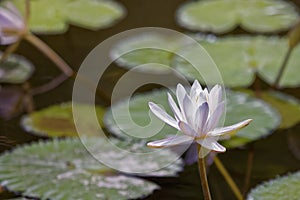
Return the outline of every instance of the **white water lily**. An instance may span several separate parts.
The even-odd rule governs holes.
[[[160,107],[153,102],[149,102],[150,110],[160,119],[169,125],[177,129],[183,133],[182,135],[170,137],[165,139],[151,142],[147,144],[149,147],[158,148],[178,145],[184,143],[190,143],[194,141],[198,143],[202,147],[207,150],[212,150],[218,152],[225,152],[226,148],[219,144],[218,141],[219,137],[233,134],[238,130],[248,125],[253,120],[249,119],[245,120],[233,125],[224,127],[217,127],[225,109],[225,103],[222,97],[222,88],[218,85],[214,86],[209,92],[205,87],[204,91],[198,81],[195,81],[190,90],[189,95],[181,84],[178,84],[176,94],[179,108],[172,97],[168,92],[168,101],[174,115],[174,118],[168,114]]]
[[[25,29],[25,23],[24,19],[16,7],[11,3],[7,3],[6,5],[5,3],[5,7],[0,7],[0,44],[2,45],[6,45],[14,43],[18,40],[18,36],[16,33],[21,31]],[[8,33],[8,32],[12,32],[13,33]]]

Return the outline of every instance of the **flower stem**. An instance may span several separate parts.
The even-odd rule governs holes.
[[[275,80],[273,84],[274,89],[275,88],[278,88],[279,87],[279,83],[282,77],[284,71],[286,67],[291,54],[293,49],[294,48],[290,47],[289,48],[286,54],[285,55],[284,59],[279,71]]]
[[[220,159],[216,156],[214,159],[214,162],[216,166],[225,179],[227,183],[230,187],[234,194],[238,200],[243,200],[243,196],[240,191],[239,189],[228,172],[222,163]]]
[[[203,158],[199,157],[200,152],[201,148],[201,147],[198,143],[197,147],[198,147],[198,166],[199,172],[201,183],[203,193],[204,197],[204,200],[211,200],[211,196],[209,187],[207,178],[206,169],[205,158]]]
[[[75,74],[74,73],[74,72],[70,66],[55,52],[46,44],[44,42],[34,35],[30,33],[29,33],[25,35],[24,38],[25,39],[37,48],[42,52],[54,63],[59,67],[61,71],[63,71],[66,75],[70,77]]]

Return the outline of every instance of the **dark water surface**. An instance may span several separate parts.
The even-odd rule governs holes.
[[[69,31],[64,35],[50,36],[39,36],[62,56],[75,70],[79,68],[81,63],[91,50],[102,41],[120,32],[134,28],[151,26],[156,27],[164,27],[183,32],[185,31],[177,26],[175,21],[174,14],[176,8],[186,0],[119,0],[127,9],[127,17],[122,21],[111,28],[95,32],[75,27],[70,27]],[[291,141],[300,147],[300,124],[288,130],[277,131],[272,135],[266,138],[256,142],[242,149],[229,150],[226,154],[220,155],[220,157],[238,185],[243,189],[248,152],[252,145],[254,149],[254,160],[253,171],[250,184],[252,187],[265,180],[300,169],[300,161],[295,157],[300,157],[300,152],[294,154],[289,148]],[[178,178],[148,178],[161,186],[161,190],[157,191],[146,199],[151,200],[161,199],[162,200],[191,200],[202,199],[201,188],[196,164],[191,166],[186,166],[184,172],[180,173]],[[59,70],[38,51],[33,47],[24,42],[21,46],[18,52],[31,60],[36,66],[36,70],[33,77],[29,82],[32,87],[45,83],[59,75]],[[16,142],[12,147],[1,146],[1,151],[11,149],[16,145],[40,139],[42,139],[24,132],[19,126],[20,117],[17,116],[9,120],[0,120],[0,135]],[[35,109],[39,109],[54,104],[71,100],[72,92],[73,80],[68,80],[57,88],[47,93],[35,96],[34,101]],[[222,200],[235,199],[231,191],[218,171],[213,164],[209,170],[209,180],[214,199]],[[101,80],[100,84],[105,90],[109,96],[112,89],[118,78],[121,77],[125,70],[112,65],[107,71]],[[284,91],[300,99],[300,88],[288,89]],[[4,195],[0,195],[0,199],[6,199],[12,195],[5,193]],[[233,34],[244,34],[243,30],[236,30]],[[300,1],[294,1],[299,6],[300,8]],[[144,87],[144,91],[152,87]],[[100,104],[104,104],[101,100],[97,100]]]

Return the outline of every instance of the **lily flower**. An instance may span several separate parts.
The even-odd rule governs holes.
[[[18,33],[19,33],[24,30],[26,26],[25,23],[24,19],[16,7],[11,3],[7,3],[4,7],[0,7],[0,44],[2,45],[6,45],[14,43],[19,39]]]
[[[146,145],[153,148],[159,148],[166,147],[195,142],[208,151],[225,152],[226,148],[219,144],[218,141],[219,137],[230,136],[238,130],[248,125],[253,119],[248,119],[233,125],[224,127],[217,127],[225,109],[225,103],[222,97],[222,88],[218,85],[214,86],[209,92],[205,87],[204,91],[197,80],[192,84],[189,94],[181,84],[178,84],[176,91],[178,106],[171,95],[168,92],[168,102],[174,115],[174,118],[170,116],[167,112],[153,102],[149,102],[150,110],[160,119],[169,125],[177,129],[183,134],[156,141],[150,142]]]

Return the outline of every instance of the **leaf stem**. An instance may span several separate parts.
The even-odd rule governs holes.
[[[238,200],[243,200],[243,196],[240,191],[239,189],[228,172],[222,163],[220,159],[217,156],[214,158],[214,162],[216,166],[222,175],[225,179],[227,183],[230,187],[234,194]]]
[[[37,48],[42,52],[54,63],[59,67],[61,71],[63,71],[66,75],[70,77],[75,74],[74,73],[74,72],[70,66],[54,51],[45,43],[37,37],[34,35],[30,33],[29,33],[25,35],[24,38],[25,39]]]
[[[286,54],[285,55],[284,59],[281,66],[276,78],[273,84],[274,89],[275,88],[278,88],[279,87],[279,83],[282,77],[284,71],[286,67],[291,54],[293,49],[290,45],[289,48]]]
[[[247,192],[249,188],[251,175],[252,173],[253,164],[254,152],[254,148],[253,144],[249,144],[251,145],[249,149],[248,154],[247,164],[245,180],[244,185],[244,189],[243,194],[245,195]]]
[[[26,30],[29,30],[29,20],[31,12],[30,7],[30,0],[26,0],[25,3],[25,22]]]
[[[203,193],[204,197],[204,200],[211,200],[211,196],[209,187],[207,178],[206,169],[205,158],[203,158],[199,157],[201,149],[201,145],[198,144],[197,146],[198,150],[198,166],[199,172],[201,183]]]

